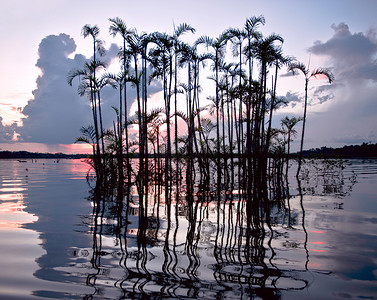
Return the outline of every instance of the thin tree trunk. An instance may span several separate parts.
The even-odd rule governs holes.
[[[300,147],[299,160],[298,167],[296,175],[296,177],[298,177],[301,169],[302,159],[303,153],[303,149],[304,137],[306,121],[307,105],[307,96],[308,84],[309,80],[310,79],[306,78],[305,85],[305,97],[304,110],[303,123],[301,140]]]

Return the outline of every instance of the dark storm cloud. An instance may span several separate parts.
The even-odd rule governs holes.
[[[377,45],[376,32],[373,30],[369,30],[368,34],[358,33],[351,33],[347,24],[341,23],[338,25],[331,25],[334,32],[333,37],[324,43],[318,41],[308,50],[311,52],[318,55],[325,55],[330,57],[334,65],[334,68],[338,79],[341,78],[356,80],[365,79],[370,79],[377,82],[377,62],[375,56],[377,53]]]
[[[318,140],[325,140],[331,145],[342,146],[346,144],[359,144],[363,142],[377,142],[377,87],[376,83],[377,79],[377,44],[376,31],[372,28],[366,33],[351,33],[347,24],[333,25],[334,34],[327,42],[316,41],[309,51],[314,54],[328,57],[327,67],[331,67],[335,77],[335,82],[330,85],[325,85],[315,88],[313,96],[314,102],[327,102],[330,98],[328,110],[320,114],[314,114],[310,116],[308,124],[308,135]]]

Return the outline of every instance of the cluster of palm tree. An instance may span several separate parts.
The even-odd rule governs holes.
[[[82,29],[83,36],[93,38],[93,58],[84,65],[83,69],[70,71],[67,82],[72,85],[74,78],[80,77],[78,93],[89,98],[93,115],[93,124],[82,129],[82,135],[77,141],[90,143],[93,147],[93,163],[98,179],[104,180],[110,174],[115,174],[122,187],[126,180],[128,188],[134,181],[141,195],[146,193],[151,178],[165,179],[167,199],[171,182],[178,182],[182,176],[179,162],[184,161],[187,190],[192,190],[196,169],[201,177],[200,182],[209,182],[211,176],[215,174],[215,189],[220,200],[220,193],[237,181],[240,189],[259,193],[258,186],[264,182],[268,172],[268,159],[279,144],[283,145],[281,153],[286,154],[285,145],[290,149],[290,143],[295,133],[294,127],[301,118],[283,119],[282,124],[284,131],[272,128],[273,111],[285,103],[283,98],[277,97],[277,82],[279,70],[285,65],[292,72],[300,70],[305,74],[305,105],[301,143],[302,151],[306,118],[308,81],[312,77],[323,74],[332,82],[332,74],[326,69],[318,69],[310,73],[304,65],[283,54],[282,47],[284,39],[275,33],[264,37],[258,28],[265,24],[264,16],[248,18],[241,29],[229,28],[217,37],[200,36],[192,45],[180,39],[184,33],[195,33],[195,29],[184,23],[175,28],[172,34],[157,32],[139,34],[136,29],[128,28],[121,18],[110,18],[110,35],[122,37],[122,44],[119,48],[120,73],[116,74],[107,73],[105,64],[97,57],[104,53],[103,41],[99,37],[99,27],[86,25]],[[119,90],[119,103],[114,109],[116,116],[112,129],[103,127],[101,108],[101,89],[107,85]],[[161,82],[162,108],[152,108],[148,106],[148,88],[153,79]],[[136,91],[137,112],[134,117],[128,115],[127,99],[130,83]],[[201,97],[204,81],[209,79],[215,92],[203,101]],[[131,140],[130,135],[131,126],[138,129],[136,139]],[[139,159],[136,165],[132,157]],[[232,55],[226,55],[229,48]]]

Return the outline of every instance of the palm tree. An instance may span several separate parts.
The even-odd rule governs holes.
[[[141,102],[140,95],[140,84],[141,80],[140,75],[138,68],[139,64],[139,57],[143,50],[143,42],[144,34],[139,35],[136,30],[131,34],[127,36],[127,41],[130,55],[133,59],[134,67],[134,83],[136,87],[137,100],[137,104],[139,113],[138,116],[139,120],[139,124],[142,124],[141,120],[142,116],[141,114],[142,112]],[[141,149],[142,133],[142,125],[139,128],[139,154],[141,155],[144,149]]]
[[[118,163],[119,183],[123,184],[123,178],[124,180],[123,171],[123,138],[122,109],[123,97],[123,92],[127,83],[126,73],[122,71],[117,74],[107,73],[103,74],[101,78],[101,83],[102,87],[106,85],[110,85],[114,88],[119,88],[119,109],[114,107],[113,108],[116,112],[117,118],[116,127],[114,123],[114,131],[116,150],[117,157]],[[131,167],[129,163],[129,152],[128,133],[127,122],[128,124],[127,111],[127,105],[125,108],[126,113],[125,118],[126,144],[126,163],[127,175],[129,185],[130,185],[131,173]],[[126,98],[126,93],[124,95]],[[124,102],[126,103],[126,99]]]
[[[176,28],[174,28],[174,32],[172,37],[173,41],[174,53],[174,109],[175,117],[174,115],[175,125],[175,152],[177,155],[178,151],[178,136],[177,115],[177,110],[178,78],[178,59],[180,55],[180,48],[181,50],[180,43],[181,43],[179,39],[181,35],[187,32],[195,33],[196,30],[191,26],[186,23],[182,23]]]
[[[205,36],[200,37],[195,43],[195,45],[204,44],[207,48],[211,47],[214,51],[213,60],[213,68],[215,72],[215,79],[214,77],[216,87],[215,98],[215,102],[217,106],[216,112],[217,134],[218,145],[217,146],[217,153],[220,158],[220,133],[219,122],[220,124],[219,115],[219,107],[218,109],[219,101],[219,90],[220,92],[219,86],[220,84],[219,79],[219,75],[221,63],[223,58],[225,54],[226,46],[227,42],[229,39],[227,32],[225,32],[215,39]]]
[[[279,35],[275,34],[271,34],[265,38],[260,38],[254,41],[252,45],[255,57],[260,61],[261,68],[260,71],[260,88],[257,106],[256,107],[255,123],[256,134],[255,138],[263,145],[265,141],[264,130],[266,106],[267,82],[267,77],[268,69],[269,65],[273,63],[278,55],[277,54],[280,48],[275,46],[275,42],[279,42],[283,43],[283,38]],[[256,150],[259,152],[259,146]]]
[[[129,51],[126,47],[126,43],[128,38],[134,33],[134,29],[128,29],[125,23],[122,19],[118,18],[111,18],[108,20],[112,23],[109,29],[110,34],[114,37],[118,34],[122,37],[123,41],[122,40],[123,45],[120,50],[119,55],[122,64],[122,68],[123,76],[117,78],[123,80],[123,85],[125,113],[125,123],[127,123],[127,103],[126,90],[127,74],[129,69],[130,59]],[[123,132],[122,127],[122,116],[123,112],[122,105],[122,101],[120,101],[120,107],[119,105],[120,115],[120,132]],[[127,132],[126,135],[127,137]]]
[[[119,85],[120,89],[119,117],[119,141],[121,148],[120,158],[120,162],[122,165],[123,157],[123,121],[122,116],[123,112],[122,105],[122,89],[123,91],[124,106],[125,124],[129,123],[128,122],[127,95],[127,77],[129,69],[130,61],[130,51],[126,47],[127,41],[132,34],[134,34],[134,29],[128,29],[125,22],[119,18],[110,18],[111,25],[109,29],[110,34],[114,37],[119,34],[123,38],[122,42],[123,46],[120,50],[119,55],[121,61],[122,67],[122,73],[115,78]],[[126,163],[128,178],[128,182],[130,183],[131,172],[130,168],[129,157],[128,130],[127,126],[125,126],[126,152]]]
[[[175,147],[176,165],[176,190],[179,190],[179,167],[178,144],[178,122],[177,115],[178,107],[177,109],[178,82],[178,78],[179,58],[181,55],[181,46],[182,42],[180,40],[181,35],[187,32],[195,33],[195,29],[191,26],[186,23],[181,23],[176,29],[174,26],[174,31],[172,36],[174,52],[174,143]]]
[[[188,118],[187,125],[188,123],[188,149],[189,157],[192,150],[195,142],[195,146],[198,150],[197,141],[195,138],[195,116],[197,119],[198,127],[202,126],[201,125],[200,113],[201,109],[199,103],[199,99],[200,87],[199,82],[200,68],[201,64],[204,68],[206,59],[214,58],[212,55],[207,53],[201,54],[198,53],[196,44],[191,46],[181,42],[179,50],[180,55],[179,58],[179,65],[182,67],[187,64],[187,84],[180,83],[180,85],[186,93],[187,111],[186,111]],[[199,136],[201,133],[199,130]]]
[[[272,119],[273,111],[278,108],[279,105],[282,104],[287,105],[286,101],[282,98],[280,98],[276,97],[277,80],[278,74],[279,69],[284,65],[289,65],[293,58],[289,56],[283,56],[281,49],[282,48],[278,48],[275,54],[276,55],[274,60],[273,63],[275,66],[275,76],[272,77],[273,84],[271,92],[271,102],[270,102],[268,127],[267,131],[266,140],[265,152],[268,153],[271,136],[272,123]]]
[[[96,62],[96,53],[97,51],[100,55],[100,56],[104,55],[105,51],[104,46],[104,41],[98,38],[99,33],[100,31],[98,26],[96,25],[92,26],[88,24],[87,24],[82,27],[82,31],[81,32],[84,38],[91,36],[93,40],[93,62]],[[105,150],[104,147],[103,134],[103,130],[101,127],[101,136],[102,148],[103,154]],[[96,83],[96,69],[94,66],[93,71],[93,82]],[[95,104],[97,101],[96,97],[97,97],[96,93],[93,94],[94,97],[93,100]],[[100,123],[102,122],[101,118],[101,114],[100,117]],[[100,108],[100,102],[99,105],[99,110]]]
[[[97,60],[97,61],[92,60],[91,62],[86,62],[83,69],[72,70],[68,73],[67,77],[67,81],[70,86],[72,86],[74,78],[78,77],[80,78],[80,82],[78,86],[78,93],[80,96],[89,95],[93,118],[94,128],[96,139],[96,154],[100,156],[101,154],[99,143],[100,142],[100,138],[98,122],[97,96],[97,88],[98,84],[95,79],[94,74],[96,69],[107,67],[103,62]],[[103,133],[101,131],[101,137],[103,137]],[[101,165],[95,165],[99,168]],[[97,159],[97,163],[101,162]]]
[[[171,147],[170,124],[171,96],[172,85],[173,75],[173,70],[174,40],[170,36],[165,33],[155,32],[151,34],[151,41],[157,46],[150,50],[149,54],[154,71],[152,74],[153,77],[159,78],[162,80],[163,88],[163,94],[165,110],[166,117],[167,123],[167,155],[171,157]]]
[[[128,50],[133,60],[134,66],[134,74],[132,77],[132,81],[136,88],[136,94],[138,111],[137,115],[139,128],[139,175],[137,176],[140,186],[142,187],[146,187],[147,179],[146,181],[148,169],[147,161],[147,157],[145,162],[144,157],[146,152],[145,149],[147,146],[147,142],[146,115],[146,75],[146,48],[149,38],[147,34],[145,33],[138,34],[136,30],[127,37]],[[139,72],[139,59],[140,55],[142,59],[141,67],[143,71]],[[143,188],[140,189],[142,194],[140,195],[143,199]],[[142,94],[142,100],[140,96],[140,87]]]
[[[243,116],[243,102],[247,103],[246,104],[246,136],[250,136],[252,123],[251,112],[252,111],[251,104],[251,94],[247,95],[248,100],[244,101],[242,97],[243,93],[241,92],[243,83],[245,80],[242,68],[243,63],[242,54],[245,54],[248,62],[249,70],[248,82],[250,91],[252,89],[253,81],[253,57],[252,44],[253,40],[260,38],[261,34],[257,30],[258,26],[266,24],[263,16],[256,17],[254,16],[247,19],[243,30],[232,28],[228,29],[227,33],[233,45],[233,56],[239,56],[239,67],[238,72],[239,80],[238,84],[239,94],[239,101],[238,118],[239,120],[238,125],[239,137],[243,136],[243,124],[242,120]],[[238,152],[243,154],[243,145],[238,137]],[[242,48],[243,42],[246,38],[247,44],[244,49]]]
[[[155,32],[149,35],[149,42],[150,42],[156,45],[149,52],[149,57],[153,70],[150,78],[157,78],[162,81],[163,91],[164,106],[166,118],[167,129],[166,136],[167,142],[166,147],[167,145],[165,160],[165,196],[168,202],[168,210],[170,210],[170,194],[169,179],[172,175],[171,160],[172,155],[171,150],[171,119],[170,121],[171,113],[171,98],[172,94],[173,72],[174,41],[172,37],[165,33]]]
[[[215,102],[217,106],[216,109],[216,120],[217,150],[217,181],[218,191],[217,195],[218,197],[218,201],[220,201],[221,186],[220,152],[220,130],[219,125],[220,127],[219,112],[219,101],[220,101],[219,97],[220,87],[219,76],[221,61],[225,55],[226,47],[229,38],[228,33],[224,32],[215,39],[204,36],[200,37],[195,43],[196,45],[203,44],[208,48],[210,47],[214,50],[213,61],[214,63],[213,68],[215,72],[215,89],[216,87],[215,96]]]
[[[230,28],[227,32],[228,37],[232,44],[232,53],[234,57],[239,57],[238,66],[238,88],[240,91],[245,78],[243,73],[242,66],[243,62],[242,57],[242,48],[243,42],[246,37],[246,32],[240,29]],[[243,123],[241,122],[243,109],[242,107],[243,101],[242,97],[242,93],[239,93],[239,110],[238,108],[239,115],[239,119],[238,126],[237,130],[240,132],[240,136],[242,136],[243,127]],[[240,138],[237,139],[238,149],[238,153],[243,153],[243,145],[240,141]],[[250,120],[247,124],[248,129],[249,127]]]
[[[96,140],[96,134],[93,125],[90,125],[86,127],[81,127],[80,132],[81,130],[82,135],[76,139],[75,143],[82,142],[86,143],[92,146],[92,150],[94,158],[96,155],[96,150],[95,146]]]
[[[262,15],[257,17],[255,16],[247,19],[244,26],[243,35],[244,38],[247,39],[247,44],[243,50],[248,62],[248,72],[249,76],[248,79],[249,91],[254,90],[255,84],[253,78],[253,68],[255,52],[254,49],[254,43],[262,38],[262,34],[257,30],[260,25],[265,25],[265,19]],[[247,120],[246,129],[246,136],[248,136],[250,140],[247,148],[250,152],[252,148],[252,143],[251,139],[253,128],[255,124],[255,101],[252,100],[252,96],[249,92],[248,98],[246,104],[246,122]],[[241,122],[242,116],[242,99],[240,99],[240,106],[239,119]],[[239,128],[240,136],[242,136],[242,131],[243,129],[242,124]],[[239,86],[241,92],[241,69],[240,72],[240,79]],[[238,150],[243,152],[243,148]]]
[[[303,120],[300,116],[299,118],[293,117],[290,118],[287,116],[281,120],[281,126],[284,127],[285,127],[287,135],[287,155],[289,158],[290,152],[290,143],[292,140],[292,136],[294,136],[298,133],[297,132],[294,128],[294,125],[295,127],[297,123]]]
[[[296,176],[298,177],[301,168],[304,137],[306,121],[307,108],[308,92],[308,88],[309,80],[314,77],[315,79],[318,75],[320,77],[325,76],[331,84],[334,79],[334,77],[330,70],[325,68],[318,68],[314,70],[311,73],[309,70],[303,63],[299,62],[295,62],[290,64],[288,70],[293,72],[291,73],[295,74],[297,71],[301,71],[304,74],[305,78],[305,88],[304,109],[303,122],[301,140],[299,158],[299,163]]]

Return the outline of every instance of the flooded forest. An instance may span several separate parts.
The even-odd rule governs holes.
[[[260,30],[265,23],[264,16],[247,18],[242,28],[227,28],[219,37],[200,36],[191,44],[184,42],[185,37],[195,35],[195,29],[186,23],[174,27],[172,33],[159,32],[139,33],[119,18],[109,19],[109,33],[119,41],[119,73],[110,73],[101,58],[105,50],[99,28],[95,25],[84,25],[81,34],[93,44],[92,58],[80,68],[67,73],[67,80],[91,106],[93,123],[81,128],[81,136],[75,141],[91,144],[92,152],[87,161],[91,167],[86,179],[92,188],[88,197],[93,210],[90,217],[85,222],[89,225],[93,246],[89,252],[78,251],[77,256],[90,256],[91,271],[86,278],[86,284],[96,289],[94,295],[88,295],[87,300],[106,292],[98,288],[98,283],[118,287],[123,293],[123,298],[195,298],[222,299],[227,297],[248,298],[279,299],[281,290],[305,289],[311,280],[301,273],[308,269],[309,261],[303,194],[310,192],[315,194],[320,186],[321,193],[342,194],[357,180],[350,175],[344,188],[343,162],[327,160],[320,163],[310,162],[302,157],[308,104],[308,90],[311,79],[321,79],[325,85],[335,79],[327,68],[312,69],[283,52],[284,38],[277,34],[263,35]],[[274,112],[287,104],[287,100],[277,94],[281,70],[295,75],[302,94],[302,115],[283,117],[278,128],[273,127]],[[297,248],[299,255],[288,260],[290,269],[285,268],[277,249],[284,247],[280,238],[298,226],[302,235],[298,244],[285,246]],[[114,116],[112,128],[105,128],[101,112],[103,102],[101,90],[113,88],[120,102],[113,104]],[[158,104],[151,100],[150,88],[157,85],[160,89]],[[300,151],[292,156],[291,143],[295,138],[300,144]],[[119,266],[111,271],[105,266],[115,260]],[[129,114],[131,101],[137,106],[136,113]],[[311,176],[318,175],[319,184],[314,185]],[[281,231],[272,227],[281,224]],[[291,207],[301,211],[299,216]],[[136,99],[129,99],[132,92]]]

